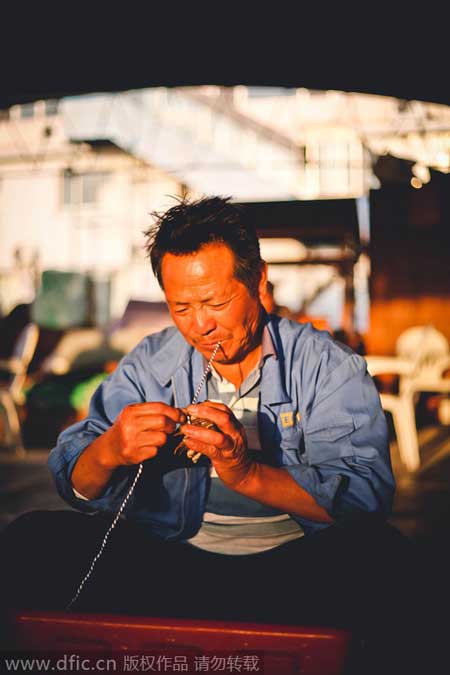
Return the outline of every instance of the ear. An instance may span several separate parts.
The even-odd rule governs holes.
[[[268,267],[266,262],[262,261],[260,265],[260,279],[258,285],[258,294],[260,301],[265,297],[266,293],[266,287],[268,276]]]

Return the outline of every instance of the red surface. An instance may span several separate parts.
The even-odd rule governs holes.
[[[240,654],[258,654],[258,672],[268,675],[300,674],[305,675],[336,675],[342,673],[350,642],[350,636],[347,632],[330,628],[196,620],[164,619],[158,618],[84,614],[19,612],[11,619],[12,641],[15,649],[21,652],[50,652],[112,655],[137,655],[148,654],[183,655],[188,656],[191,664],[197,656],[215,657]],[[158,672],[173,672],[173,667]],[[195,672],[193,665],[185,672]],[[238,672],[249,672],[248,668]]]

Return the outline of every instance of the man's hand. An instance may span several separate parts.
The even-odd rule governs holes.
[[[130,405],[123,409],[111,427],[88,446],[81,454],[76,463],[71,476],[72,485],[80,494],[89,499],[96,499],[103,493],[116,468],[120,466],[137,464],[147,459],[155,457],[161,447],[165,445],[168,435],[174,432],[176,425],[186,422],[186,414],[182,410],[160,403],[146,403]]]
[[[204,418],[216,424],[217,430],[207,429],[203,427],[185,424],[180,429],[184,436],[184,444],[191,450],[205,455],[209,457],[218,475],[228,487],[235,490],[247,480],[251,474],[254,464],[250,458],[247,449],[247,441],[244,429],[228,407],[221,403],[208,401],[195,405],[187,406],[187,413],[193,417]]]
[[[103,451],[101,459],[103,466],[113,469],[119,466],[137,464],[147,459],[155,457],[161,447],[166,444],[168,436],[174,432],[177,425],[186,421],[186,416],[182,410],[171,407],[161,401],[129,405],[122,410],[109,431],[109,442]]]
[[[277,509],[283,513],[295,513],[305,518],[331,524],[332,519],[325,509],[319,505],[311,495],[305,491],[283,467],[275,467],[256,462],[250,458],[244,429],[228,407],[220,403],[208,401],[200,404],[188,406],[186,410],[189,415],[209,420],[217,426],[218,430],[207,429],[203,427],[183,424],[180,429],[185,436],[184,444],[195,453],[199,452],[209,457],[219,476],[228,487],[250,498]]]

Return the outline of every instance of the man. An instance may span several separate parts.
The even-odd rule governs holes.
[[[391,508],[394,491],[385,420],[377,393],[362,358],[332,340],[328,333],[265,314],[261,301],[267,282],[266,264],[261,260],[256,233],[246,226],[241,212],[226,199],[211,197],[192,202],[182,201],[159,217],[147,234],[147,245],[153,269],[164,292],[175,326],[145,338],[95,391],[87,418],[63,432],[48,460],[60,494],[72,507],[91,516],[73,512],[39,513],[20,517],[4,536],[10,550],[22,552],[13,558],[15,574],[26,565],[27,573],[13,591],[16,604],[62,608],[72,599],[99,549],[111,520],[129,495],[123,516],[102,548],[102,552],[72,609],[273,621],[372,625],[388,607],[389,593],[394,593],[390,577],[398,578],[395,555],[402,550],[399,534],[383,523]],[[215,358],[195,406],[191,402],[214,350]],[[215,425],[209,428],[194,425],[195,418],[206,419]],[[173,453],[183,436],[187,453]],[[144,469],[130,493],[140,462]],[[33,569],[21,562],[33,554]]]

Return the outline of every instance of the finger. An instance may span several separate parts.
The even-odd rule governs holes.
[[[151,415],[149,416],[143,416],[134,421],[135,427],[136,428],[141,431],[162,431],[170,434],[174,432],[177,426],[177,424],[170,418],[164,415]]]
[[[135,447],[129,452],[123,452],[121,456],[124,464],[129,465],[134,465],[155,457],[157,454],[160,448],[153,446],[147,444],[147,445],[140,447]]]
[[[192,438],[185,438],[184,442],[189,451],[193,451],[192,459],[196,454],[205,455],[211,459],[216,458],[220,451],[214,446]]]
[[[192,417],[199,417],[207,419],[214,423],[219,428],[226,432],[230,431],[237,426],[236,424],[237,420],[229,409],[224,410],[220,410],[207,403],[202,403],[195,405],[189,406],[187,410]]]
[[[146,403],[134,404],[127,406],[126,410],[130,410],[138,416],[166,415],[176,423],[182,423],[185,419],[186,415],[183,409],[170,406],[162,402],[144,402]]]
[[[137,434],[136,439],[136,447],[140,449],[147,446],[151,446],[160,447],[164,446],[167,442],[167,434],[161,431],[147,431],[143,430]]]
[[[158,453],[160,449],[160,447],[153,446],[149,445],[147,445],[141,448],[141,458],[139,459],[139,463],[148,459],[153,459]]]
[[[223,403],[208,400],[203,402],[190,405],[185,409],[187,413],[192,414],[196,414],[196,411],[202,410],[207,407],[211,409],[225,413],[231,415],[232,413],[231,409]]]
[[[215,446],[221,449],[226,449],[230,444],[224,434],[219,431],[198,426],[186,424],[181,427],[181,430],[185,437],[185,439],[191,439]]]
[[[215,401],[207,399],[209,400],[202,402],[210,406],[218,409],[224,411],[224,412],[229,411],[231,412],[231,409],[225,404],[219,401]]]

